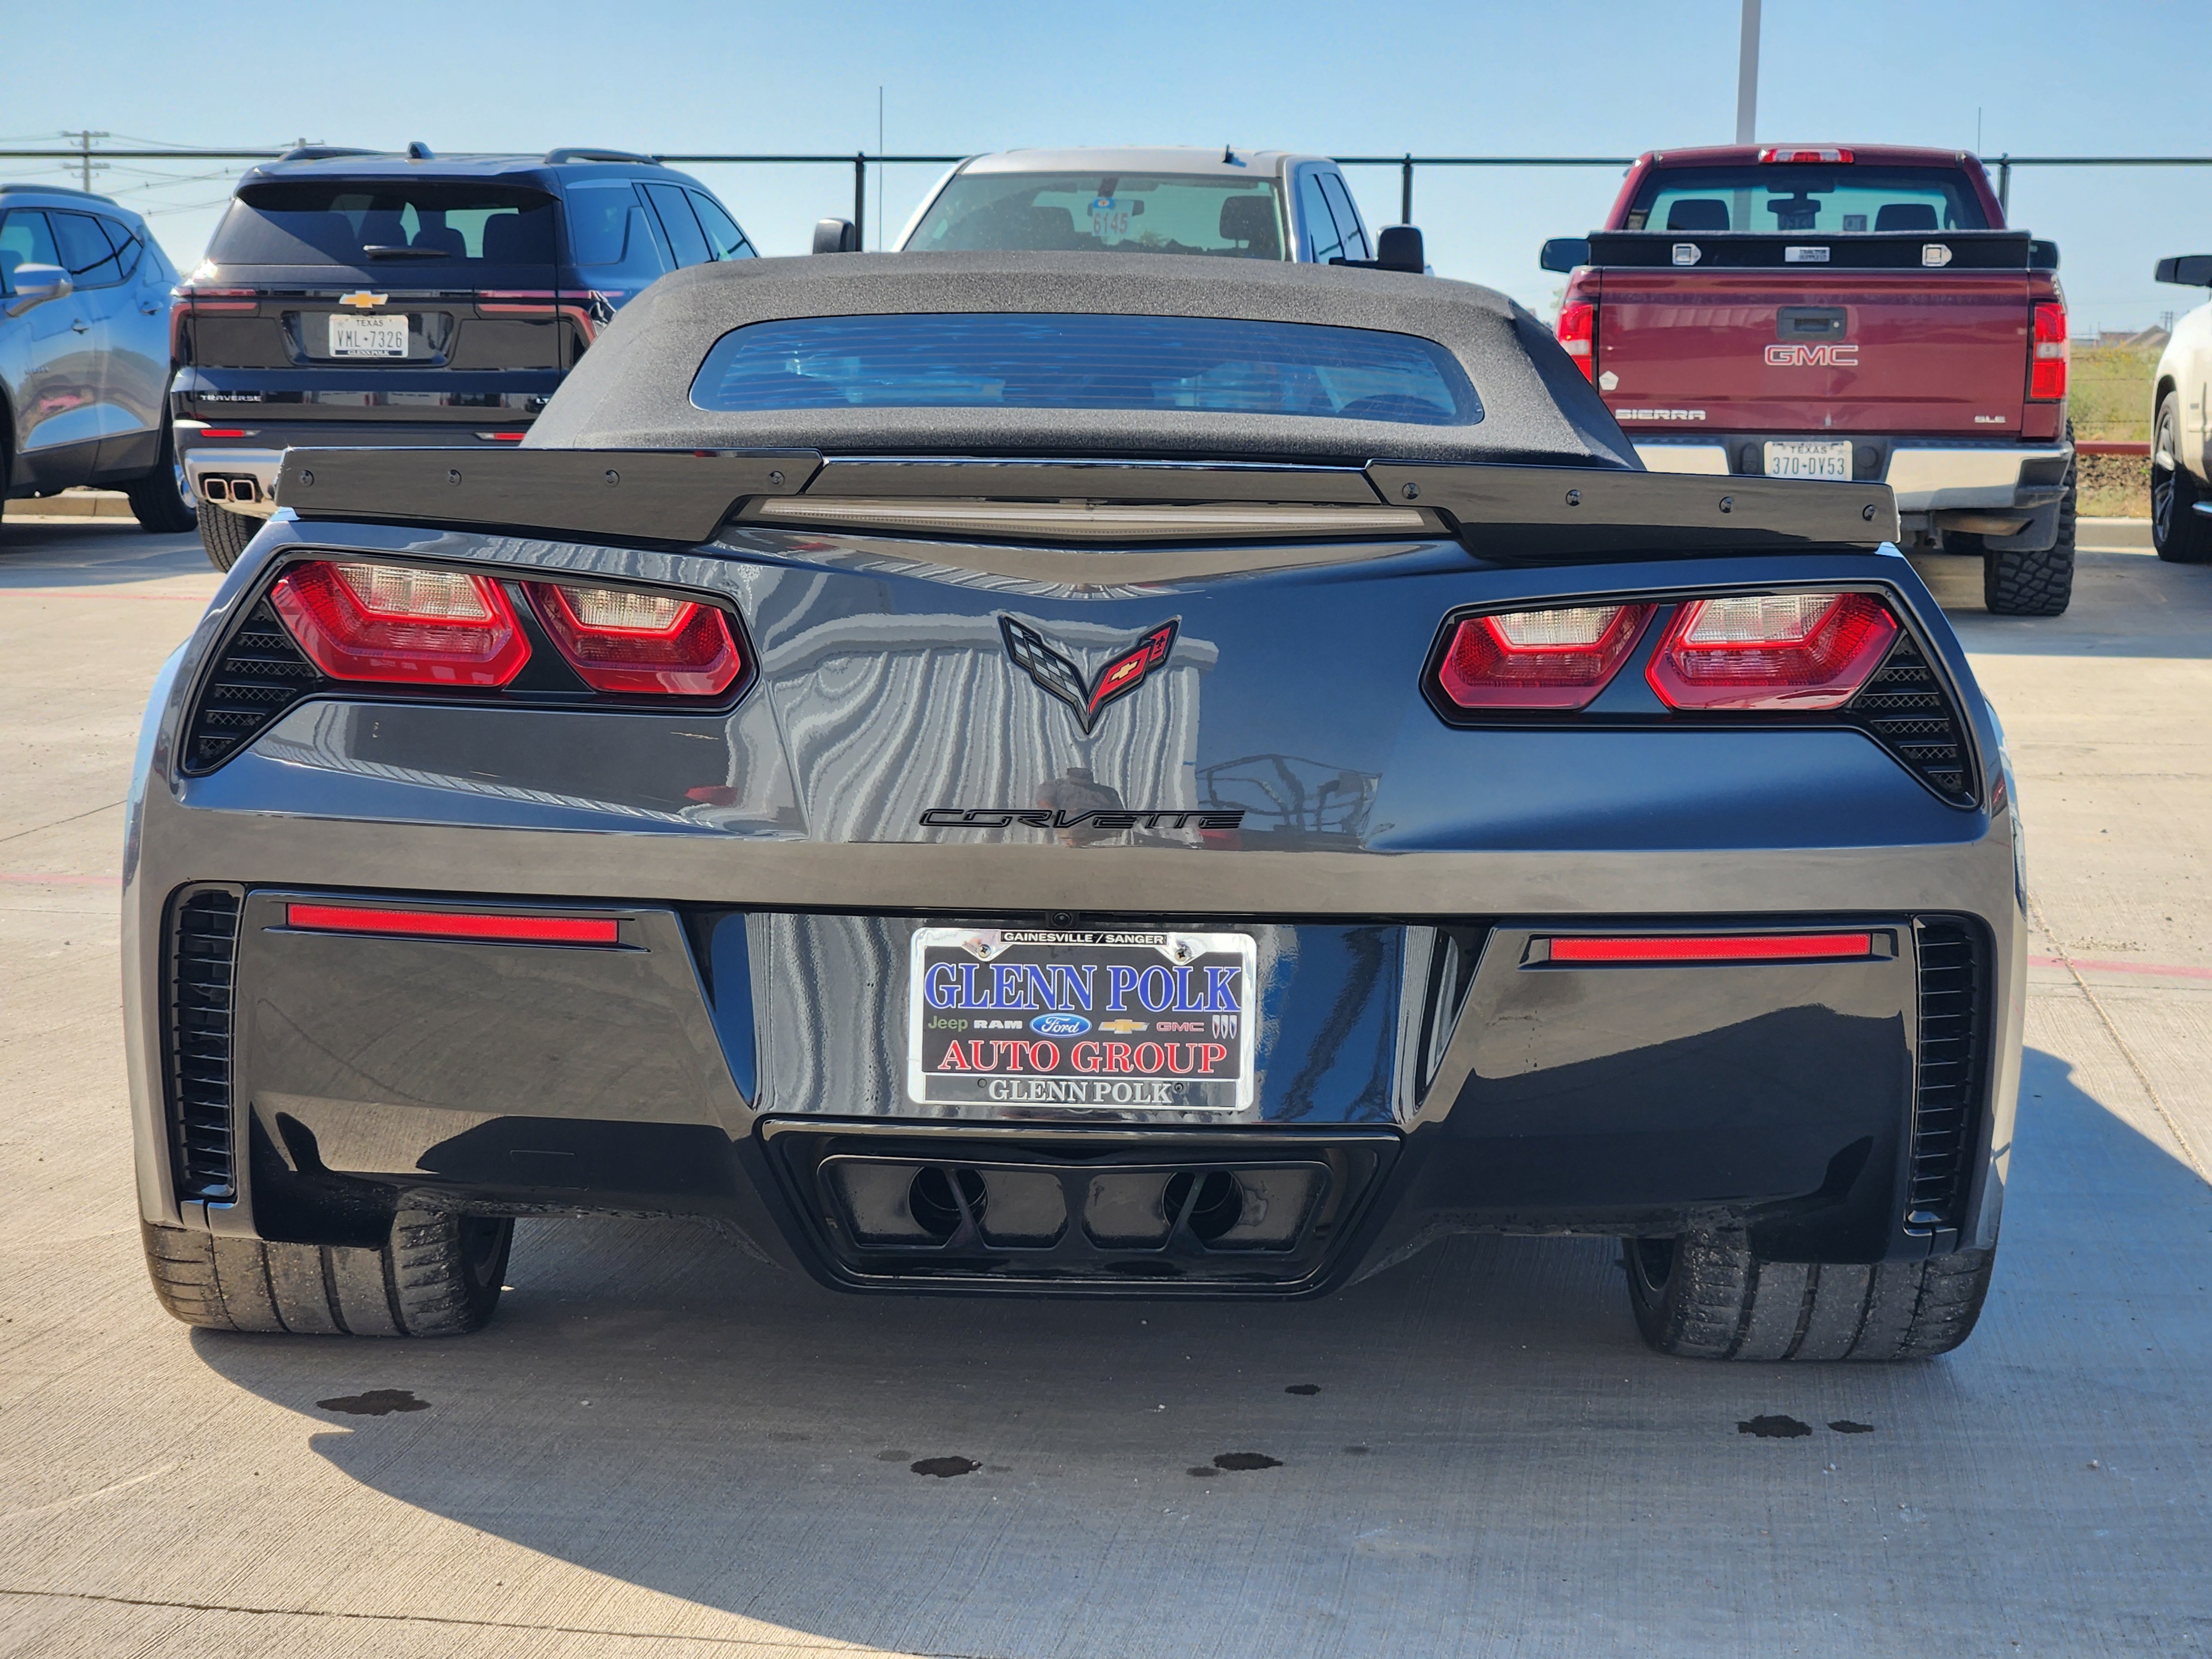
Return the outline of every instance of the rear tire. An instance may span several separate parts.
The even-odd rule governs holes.
[[[236,1332],[430,1337],[465,1334],[487,1323],[501,1294],[513,1237],[513,1220],[404,1208],[382,1249],[269,1242],[142,1224],[142,1241],[154,1289],[165,1309],[185,1324]]]
[[[1974,1329],[1990,1283],[1996,1250],[1966,1250],[1921,1261],[1863,1265],[1765,1262],[1754,1256],[1741,1232],[1698,1231],[1674,1239],[1626,1239],[1623,1255],[1635,1317],[1646,1343],[1658,1352],[1680,1357],[1765,1362],[1798,1360],[1900,1361],[1929,1359],[1959,1347]]]
[[[2151,525],[2154,546],[2159,558],[2170,562],[2198,563],[2212,562],[2212,521],[2193,509],[2206,493],[2180,461],[2179,449],[2179,412],[2178,393],[2168,393],[2160,403],[2155,420],[2151,471]],[[2162,466],[2161,456],[2172,463]]]
[[[152,471],[126,488],[128,503],[142,528],[155,532],[175,533],[193,529],[198,520],[198,505],[190,483],[175,453],[173,430],[165,419],[157,464]]]
[[[198,512],[198,526],[204,550],[216,571],[228,572],[260,527],[259,520],[204,502]]]
[[[1984,605],[1991,614],[2027,617],[2056,617],[2069,609],[2075,562],[2077,494],[2077,466],[2069,458],[2060,503],[2056,539],[2051,548],[2033,552],[1988,550],[1984,552]]]

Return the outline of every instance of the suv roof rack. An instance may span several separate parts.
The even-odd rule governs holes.
[[[654,157],[627,151],[594,147],[562,147],[549,151],[544,158],[545,165],[560,165],[576,162],[602,162],[655,165]]]
[[[298,145],[288,149],[276,159],[282,162],[305,161],[343,156],[381,155],[389,153],[365,148],[323,145]]]

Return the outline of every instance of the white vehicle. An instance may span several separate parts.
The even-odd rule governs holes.
[[[2151,401],[2153,417],[2151,492],[2153,541],[2159,557],[2172,562],[2212,562],[2212,453],[2208,453],[2208,428],[2212,426],[2212,301],[2190,311],[2178,323],[2154,371]],[[2161,283],[2193,287],[2212,287],[2212,254],[2165,258],[2157,263],[2154,279]]]
[[[910,220],[896,244],[901,252],[1031,250],[1180,253],[1321,264],[1341,261],[1420,272],[1424,265],[1419,233],[1411,227],[1393,227],[1370,237],[1338,165],[1326,157],[1276,151],[1148,147],[1015,150],[970,158],[947,173]]]

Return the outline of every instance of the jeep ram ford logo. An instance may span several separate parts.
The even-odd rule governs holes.
[[[1780,368],[1800,367],[1856,368],[1858,365],[1856,343],[1843,343],[1832,344],[1778,343],[1765,346],[1764,358],[1766,366]]]

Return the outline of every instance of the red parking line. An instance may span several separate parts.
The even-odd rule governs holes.
[[[2031,956],[2027,959],[2031,967],[2064,967],[2080,970],[2105,971],[2212,981],[2212,967],[2149,963],[2097,959]]]

